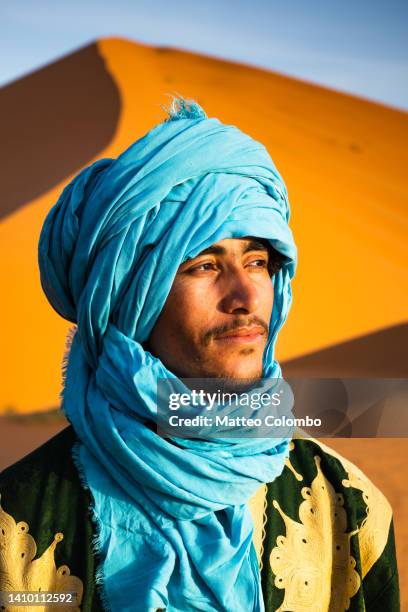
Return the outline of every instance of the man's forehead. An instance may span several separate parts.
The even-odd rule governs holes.
[[[269,244],[267,240],[261,238],[250,236],[243,237],[226,239],[216,242],[199,252],[196,256],[197,257],[208,254],[218,254],[220,255],[227,254],[229,250],[233,249],[239,246],[243,253],[250,251],[257,250],[265,251],[269,249]]]

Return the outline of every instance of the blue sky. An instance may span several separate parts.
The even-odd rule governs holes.
[[[123,36],[143,43],[171,46],[259,66],[408,110],[408,2],[404,0],[140,0],[117,0],[108,3],[103,0],[72,0],[64,2],[48,0],[0,0],[0,86],[10,82],[102,36]]]

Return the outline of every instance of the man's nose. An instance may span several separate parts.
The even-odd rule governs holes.
[[[221,309],[225,312],[231,314],[245,314],[253,312],[259,307],[259,294],[255,284],[244,270],[237,270],[228,274],[225,280],[225,284],[223,288],[223,297],[221,300]]]

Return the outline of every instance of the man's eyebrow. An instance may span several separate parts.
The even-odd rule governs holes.
[[[221,255],[226,254],[226,250],[223,246],[212,245],[207,248],[203,250],[194,257],[195,258],[199,257],[204,255],[211,254]]]
[[[260,251],[269,251],[268,247],[266,243],[258,240],[253,239],[249,241],[249,242],[245,247],[243,253],[245,253],[249,251],[255,251],[253,250]]]
[[[258,240],[252,239],[248,243],[245,247],[242,253],[247,253],[247,252],[256,250],[259,251],[268,251],[268,247],[266,243]],[[195,258],[205,255],[212,254],[218,255],[222,255],[226,254],[226,250],[224,247],[216,245],[212,245],[207,248],[203,250],[194,257]]]

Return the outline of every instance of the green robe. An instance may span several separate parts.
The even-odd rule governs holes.
[[[357,467],[316,440],[307,438],[293,438],[290,455],[281,475],[273,482],[262,486],[249,503],[255,526],[254,541],[258,556],[266,611],[292,612],[361,611],[399,611],[399,592],[392,511],[385,497]],[[90,510],[90,492],[82,486],[70,452],[76,439],[72,426],[67,428],[42,446],[0,474],[0,591],[75,591],[79,594],[80,607],[75,609],[85,612],[101,612],[103,608],[95,580],[95,571],[99,561],[92,545],[95,532]],[[4,608],[13,612],[21,610],[50,611],[52,607],[19,608],[14,606]],[[60,611],[69,608],[54,607]]]

